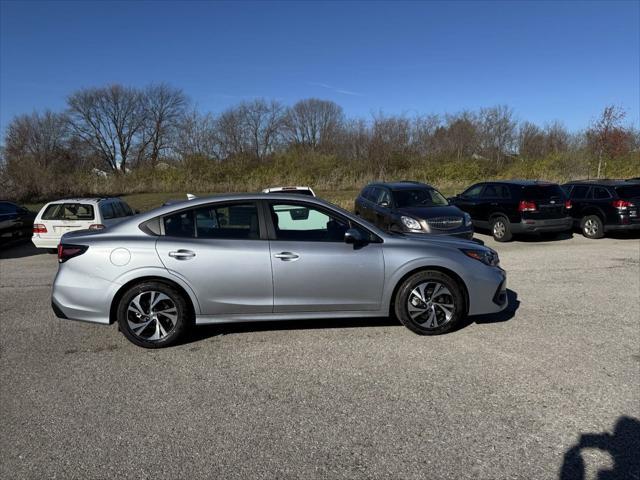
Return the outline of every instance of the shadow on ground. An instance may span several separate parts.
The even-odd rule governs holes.
[[[47,255],[50,253],[45,249],[38,249],[29,241],[22,241],[22,242],[13,244],[0,246],[0,258],[5,259],[12,259],[30,257],[36,255]]]
[[[582,453],[584,449],[596,449],[610,454],[613,462],[613,469],[599,470],[597,474],[597,480],[625,480],[640,479],[640,420],[631,417],[623,416],[618,419],[612,434],[608,432],[582,434],[577,444],[571,447],[565,454],[559,477],[562,480],[586,480],[586,466]]]
[[[342,328],[401,327],[401,323],[393,317],[376,317],[374,318],[354,318],[299,320],[248,322],[198,326],[191,330],[190,334],[186,336],[182,344],[192,343],[216,336],[232,334],[256,332],[294,330],[333,329]],[[511,290],[507,290],[509,305],[505,310],[496,314],[467,317],[455,331],[463,329],[474,323],[481,325],[508,321],[514,317],[520,303],[517,297],[517,293]]]

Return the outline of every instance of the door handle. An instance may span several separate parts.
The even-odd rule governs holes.
[[[282,252],[274,255],[275,258],[278,258],[284,261],[291,261],[295,260],[299,258],[299,255],[296,254],[292,252]]]
[[[170,251],[168,254],[169,256],[178,260],[187,260],[192,258],[196,256],[195,252],[188,250],[181,250],[183,249],[175,251]]]

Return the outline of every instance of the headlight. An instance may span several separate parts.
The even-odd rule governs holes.
[[[485,264],[489,266],[499,266],[499,257],[496,251],[490,250],[463,249],[462,249],[460,250],[469,257],[480,261]]]
[[[465,211],[464,216],[464,225],[468,227],[472,225],[472,221],[471,216],[467,213]]]
[[[401,221],[405,227],[406,227],[411,230],[422,230],[422,227],[420,223],[416,219],[409,217],[405,216],[401,216]]]

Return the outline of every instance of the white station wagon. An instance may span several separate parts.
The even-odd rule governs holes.
[[[82,230],[97,230],[106,228],[135,214],[128,204],[118,198],[73,198],[60,200],[48,203],[40,210],[34,221],[32,241],[37,248],[56,249],[63,234],[71,231]]]

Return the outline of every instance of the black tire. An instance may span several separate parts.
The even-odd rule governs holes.
[[[602,221],[599,216],[595,215],[588,215],[583,217],[580,225],[582,233],[586,238],[593,239],[598,239],[604,237],[604,226]]]
[[[182,293],[169,285],[161,282],[150,281],[134,285],[121,297],[117,309],[117,319],[120,330],[128,340],[136,345],[146,348],[161,348],[173,345],[184,335],[191,322],[191,311],[187,302]],[[151,298],[155,298],[153,292],[164,294],[169,300],[160,300],[157,305],[159,309],[168,308],[164,311],[172,311],[171,302],[175,308],[175,322],[165,313],[155,314],[156,320],[150,319],[147,327],[143,327],[135,333],[130,323],[143,325],[146,319],[151,317],[142,318],[129,307],[132,301],[141,294],[139,302],[145,314],[153,311],[150,307]],[[148,338],[157,335],[159,331],[164,331],[165,335],[158,339]],[[161,327],[156,327],[159,322]],[[158,328],[157,332],[154,328]]]
[[[507,242],[511,240],[513,236],[511,231],[510,224],[509,220],[505,217],[501,215],[495,217],[491,219],[491,232],[495,240],[499,242]]]
[[[447,275],[437,271],[423,271],[415,274],[406,279],[400,286],[395,296],[395,314],[402,324],[415,333],[422,335],[436,335],[446,333],[456,328],[465,317],[465,298],[459,285],[454,279]],[[424,299],[429,300],[439,300],[435,303],[452,305],[450,318],[446,322],[446,314],[442,307],[433,309],[436,317],[436,326],[432,324],[428,307],[425,309],[425,313],[412,316],[409,310],[409,301],[417,301],[419,310],[428,305],[421,302],[418,296],[412,292],[424,284],[428,284],[424,291]],[[445,287],[450,292],[431,297],[436,283]]]

